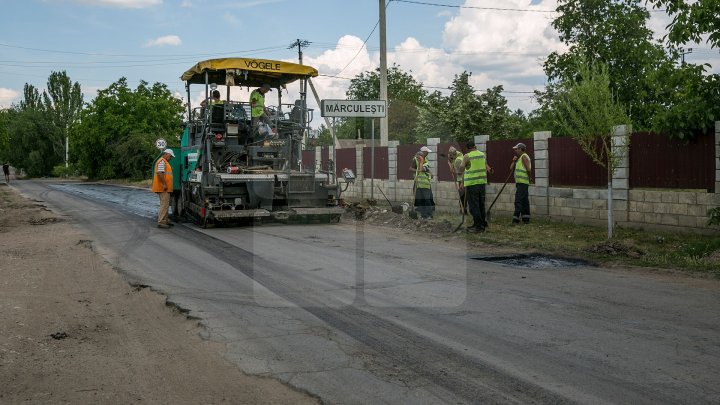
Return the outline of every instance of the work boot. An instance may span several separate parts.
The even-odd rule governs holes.
[[[163,223],[158,223],[157,226],[158,228],[165,229],[169,229],[170,227],[170,225]]]

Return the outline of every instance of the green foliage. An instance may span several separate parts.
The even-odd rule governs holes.
[[[51,173],[53,167],[62,161],[64,150],[61,131],[53,124],[49,116],[40,105],[34,108],[26,106],[32,105],[27,99],[20,103],[26,107],[17,107],[10,112],[7,126],[8,142],[7,159],[11,161],[15,167],[24,169],[29,177],[45,176]]]
[[[163,137],[172,145],[181,133],[182,114],[183,110],[182,102],[174,97],[164,84],[159,83],[149,86],[147,82],[141,82],[135,90],[130,89],[125,78],[121,78],[106,89],[99,91],[97,96],[81,114],[81,121],[71,129],[72,137],[71,150],[76,150],[78,167],[91,178],[130,178],[137,179],[149,176],[152,163],[155,157],[154,140]]]
[[[73,85],[65,70],[61,72],[52,72],[47,81],[47,91],[43,92],[43,108],[49,116],[54,125],[60,132],[61,138],[64,139],[68,136],[68,129],[75,123],[83,105],[83,95],[81,92],[80,86],[76,81]]]
[[[399,66],[393,65],[388,71],[387,81],[388,91],[388,140],[397,140],[403,143],[415,143],[419,138],[415,130],[415,125],[419,115],[418,107],[423,104],[427,93],[423,88],[421,83],[417,82],[411,73],[403,71]],[[346,93],[348,99],[367,100],[374,100],[379,99],[380,80],[379,69],[371,72],[363,72],[351,80],[350,85]],[[338,139],[355,139],[359,130],[362,139],[370,139],[372,131],[371,119],[355,118],[344,119],[336,129]],[[376,120],[375,134],[378,140],[380,136],[379,127],[379,120]]]
[[[633,121],[635,130],[653,130],[680,139],[690,139],[711,129],[720,115],[720,94],[717,75],[706,76],[704,67],[678,63],[680,56],[677,46],[688,40],[700,40],[699,33],[715,33],[715,46],[719,37],[720,20],[716,17],[720,2],[690,2],[670,0],[650,0],[657,6],[667,6],[669,13],[675,16],[669,38],[670,48],[666,51],[659,43],[654,41],[652,31],[646,27],[649,15],[644,2],[637,0],[559,0],[557,10],[561,13],[552,23],[560,34],[560,39],[570,46],[565,54],[552,53],[548,56],[544,68],[551,84],[538,100],[542,107],[536,117],[547,118],[547,113],[552,110],[556,82],[574,79],[578,75],[577,66],[581,61],[600,62],[607,66],[610,80],[610,88],[619,102],[624,105]],[[544,121],[552,127],[555,123]]]
[[[333,144],[333,140],[332,135],[330,129],[327,128],[323,125],[321,125],[320,130],[320,132],[318,136],[317,146],[332,146]]]
[[[659,65],[673,62],[660,45],[654,42],[652,31],[645,26],[650,14],[639,0],[560,0],[557,9],[561,14],[553,21],[553,27],[557,29],[563,42],[571,47],[565,54],[551,53],[545,63],[544,68],[550,82],[575,79],[578,73],[577,67],[582,61],[599,62],[607,66],[610,82],[610,87],[620,103],[626,106],[638,130],[650,128],[656,105],[661,103],[653,89],[656,85],[650,77]],[[655,76],[653,80],[661,80],[664,78]]]
[[[417,131],[428,137],[438,137],[444,142],[449,141],[466,142],[472,139],[474,135],[489,134],[494,139],[501,139],[516,138],[526,127],[527,119],[521,111],[511,112],[507,106],[507,100],[502,96],[503,86],[498,86],[488,89],[479,96],[469,81],[472,74],[464,71],[461,75],[456,75],[451,87],[451,94],[447,97],[442,96],[440,92],[434,92],[427,97],[427,102],[421,107],[417,123]]]
[[[718,207],[708,210],[708,215],[709,219],[707,224],[710,226],[717,225],[715,226],[720,226],[720,207]]]
[[[573,137],[577,140],[584,152],[598,164],[609,169],[609,174],[613,173],[625,151],[621,148],[613,149],[612,138],[614,127],[618,125],[630,125],[631,121],[627,115],[622,104],[616,101],[610,89],[610,80],[607,67],[599,63],[591,63],[583,62],[578,67],[578,79],[567,80],[560,85],[563,91],[558,94],[555,103],[555,119],[562,134]],[[602,146],[600,152],[595,148],[599,139]],[[608,160],[608,165],[603,161],[606,156]]]
[[[684,65],[679,69],[659,69],[656,74],[663,79],[657,81],[658,85],[657,90],[667,102],[658,105],[652,124],[653,130],[660,133],[666,133],[678,139],[691,139],[700,134],[705,134],[710,132],[714,129],[716,120],[720,120],[720,75],[715,74],[704,76],[703,66],[689,65]]]
[[[649,0],[649,3],[653,4],[658,8],[665,8],[667,13],[673,17],[673,20],[669,26],[670,31],[667,39],[671,44],[681,45],[690,42],[701,43],[707,34],[707,41],[711,46],[716,47],[720,46],[720,8],[720,4],[717,0],[699,1],[675,0]]]
[[[70,165],[69,164],[67,168],[63,163],[52,168],[52,176],[56,177],[67,178],[73,177],[77,176],[77,169],[74,165]]]
[[[9,156],[10,139],[8,131],[8,126],[11,114],[11,109],[0,109],[0,163],[2,162],[9,161],[10,155]]]

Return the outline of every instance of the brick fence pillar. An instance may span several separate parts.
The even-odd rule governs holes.
[[[430,171],[432,175],[432,182],[437,183],[438,166],[437,168],[438,161],[438,145],[440,142],[440,138],[427,138],[427,144],[428,148],[432,151],[428,155],[428,160],[430,163]]]
[[[398,165],[397,158],[397,148],[399,144],[399,141],[388,141],[388,175],[387,190],[386,194],[395,201],[397,201],[397,169]]]
[[[487,143],[490,139],[490,135],[475,135],[473,139],[473,141],[475,144],[478,151],[485,153],[487,153]]]
[[[532,209],[535,215],[544,216],[549,216],[549,140],[552,136],[550,131],[533,132],[533,138],[534,156],[531,157],[535,180],[533,185],[530,186],[529,191]]]
[[[615,222],[627,222],[629,206],[628,202],[629,196],[629,148],[631,127],[625,125],[615,126],[612,138],[612,155],[618,157],[618,163],[612,176],[613,198],[613,214]]]

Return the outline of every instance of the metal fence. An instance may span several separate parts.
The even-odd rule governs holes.
[[[705,189],[712,192],[715,186],[715,154],[714,135],[710,134],[698,137],[691,141],[687,142],[671,139],[663,135],[646,132],[638,132],[631,135],[630,162],[630,188],[637,188]]]
[[[565,186],[588,187],[603,187],[608,185],[607,169],[594,162],[582,149],[576,140],[572,138],[560,137],[558,138],[549,138],[548,147],[549,185],[559,187]],[[596,147],[599,152],[601,149],[601,145],[598,140]],[[607,156],[603,160],[607,165]]]

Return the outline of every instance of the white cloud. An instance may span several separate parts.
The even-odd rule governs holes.
[[[533,102],[529,93],[509,93],[510,91],[531,92],[544,86],[546,78],[541,66],[544,57],[553,51],[563,51],[566,46],[559,41],[557,33],[549,26],[555,14],[534,12],[502,12],[495,10],[462,9],[455,15],[450,15],[443,32],[443,48],[424,47],[416,38],[409,37],[388,51],[388,67],[395,63],[405,71],[412,71],[413,76],[425,85],[428,91],[441,90],[445,95],[455,76],[465,71],[471,72],[470,84],[479,91],[502,84],[507,92],[505,96],[511,109],[523,109],[526,113],[537,107]],[[317,68],[321,74],[342,76],[351,78],[362,72],[376,69],[379,65],[379,53],[370,54],[365,47],[357,54],[363,43],[360,38],[348,35],[339,39],[336,47],[314,58],[306,57],[306,63]],[[313,80],[322,98],[344,98],[350,81],[336,78],[320,77]],[[495,8],[552,10],[556,9],[556,0],[545,0],[529,6],[527,0],[499,0],[492,4]],[[483,7],[480,0],[466,0],[465,6]],[[356,54],[354,61],[340,72]]]
[[[176,35],[168,35],[166,36],[162,36],[152,40],[147,41],[144,45],[145,47],[162,46],[178,46],[182,44],[180,37]]]
[[[193,5],[191,1],[189,0],[183,0],[180,5],[180,7],[185,8],[189,8],[193,7]]]
[[[5,108],[10,107],[12,103],[19,100],[20,92],[12,89],[4,88],[0,88],[0,108]]]
[[[162,4],[162,0],[77,0],[81,3],[92,5],[96,5],[116,7],[123,8],[137,8],[137,9],[150,7],[160,5]]]

